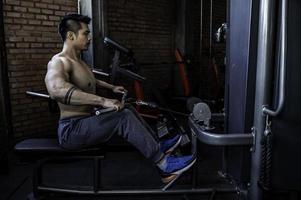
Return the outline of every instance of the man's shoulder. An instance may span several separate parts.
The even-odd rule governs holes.
[[[60,68],[62,67],[67,70],[68,70],[72,69],[70,68],[71,66],[69,62],[68,58],[67,58],[64,56],[59,54],[55,54],[57,55],[54,55],[48,63],[48,68],[55,68],[59,67]]]

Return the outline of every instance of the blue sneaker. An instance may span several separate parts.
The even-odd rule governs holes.
[[[172,181],[175,181],[182,173],[186,171],[190,168],[192,167],[196,160],[196,157],[192,155],[188,156],[177,157],[169,155],[165,157],[166,166],[162,169],[159,170],[161,175],[162,182],[164,183],[168,183]]]
[[[169,139],[165,140],[161,142],[160,141],[160,146],[161,152],[166,153],[164,154],[169,154],[173,152],[180,143],[182,138],[182,135],[180,134],[178,134],[173,137]]]

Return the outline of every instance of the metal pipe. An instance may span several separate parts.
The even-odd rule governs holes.
[[[107,37],[104,38],[104,43],[108,45],[109,46],[113,47],[113,48],[122,52],[123,53],[129,55],[127,56],[132,56],[133,54],[131,50],[127,48]]]
[[[209,31],[210,32],[209,35],[210,33],[209,38],[210,38],[209,45],[210,46],[209,49],[209,54],[211,59],[212,53],[212,27],[213,15],[212,17],[213,13],[213,0],[210,0],[210,22],[209,26],[210,24]]]
[[[104,76],[109,77],[109,74],[98,70],[93,69],[92,72],[96,74]]]
[[[222,134],[208,132],[199,125],[190,117],[189,118],[189,125],[194,134],[198,137],[198,139],[204,143],[211,145],[221,146],[225,146],[244,145],[252,145],[253,143],[253,137],[254,136],[249,133],[242,133]]]
[[[179,64],[183,63],[181,64],[186,64],[188,63],[184,61],[180,62],[176,61],[177,62],[145,62],[139,63],[139,66],[145,66],[152,65],[150,66],[155,65],[168,65]],[[121,67],[123,66],[122,64]]]
[[[200,18],[200,62],[202,58],[202,48],[203,34],[203,0],[201,0],[200,5],[201,3],[201,6],[200,11],[201,9]]]
[[[260,171],[261,159],[262,155],[260,145],[264,131],[265,125],[265,117],[262,112],[262,105],[266,105],[269,100],[270,96],[271,70],[273,54],[273,44],[275,31],[274,28],[275,6],[276,2],[274,1],[261,0],[259,7],[258,41],[257,60],[256,83],[255,97],[254,116],[254,126],[255,144],[253,147],[251,162],[251,169],[250,188],[248,194],[248,198],[251,200],[262,200],[262,190],[259,188],[258,183],[260,176]]]
[[[128,190],[100,190],[95,193],[93,190],[84,190],[70,189],[66,189],[51,187],[42,186],[38,186],[37,189],[40,191],[47,191],[65,193],[73,194],[94,195],[100,195],[98,196],[107,195],[138,195],[167,195],[188,194],[209,194],[213,192],[214,191],[218,193],[234,193],[238,192],[235,189],[231,188],[206,188],[188,189],[166,190],[164,191],[160,189],[142,189],[136,190],[138,189]]]
[[[277,107],[274,111],[270,109],[266,106],[263,107],[263,113],[274,117],[278,115],[283,108],[285,100],[285,86],[286,62],[287,42],[287,2],[286,0],[282,0],[281,9],[281,35],[280,39],[281,43],[279,48],[280,50],[280,72],[279,77],[280,75],[279,84],[279,98]]]
[[[26,94],[33,96],[39,97],[46,98],[50,99],[50,96],[46,94],[38,93],[36,92],[26,91]]]
[[[120,73],[125,75],[135,80],[142,82],[146,80],[146,78],[129,70],[118,67],[119,68],[115,70],[119,72],[120,72]]]
[[[78,8],[77,12],[79,13],[77,14],[81,14],[81,0],[78,0],[77,4]]]

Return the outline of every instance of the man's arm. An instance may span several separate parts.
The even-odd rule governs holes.
[[[115,86],[103,81],[96,79],[96,84],[101,87],[111,90],[115,93],[123,93],[125,91],[124,87],[120,86]]]
[[[47,72],[45,79],[46,86],[49,94],[51,98],[56,100],[59,102],[66,104],[66,98],[69,100],[67,104],[74,105],[88,105],[108,107],[119,107],[120,102],[117,100],[104,98],[93,94],[87,93],[81,90],[72,84],[69,80],[69,74],[63,63],[60,59],[56,59],[49,62]],[[70,89],[73,87],[77,88],[70,94]]]
[[[106,82],[96,79],[96,83],[98,87],[99,86],[110,90],[113,90],[114,86],[115,85],[112,85]]]

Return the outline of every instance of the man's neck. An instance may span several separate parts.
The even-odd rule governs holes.
[[[66,55],[70,58],[77,61],[81,59],[81,51],[77,50],[65,43],[64,44],[63,48],[62,53]]]

